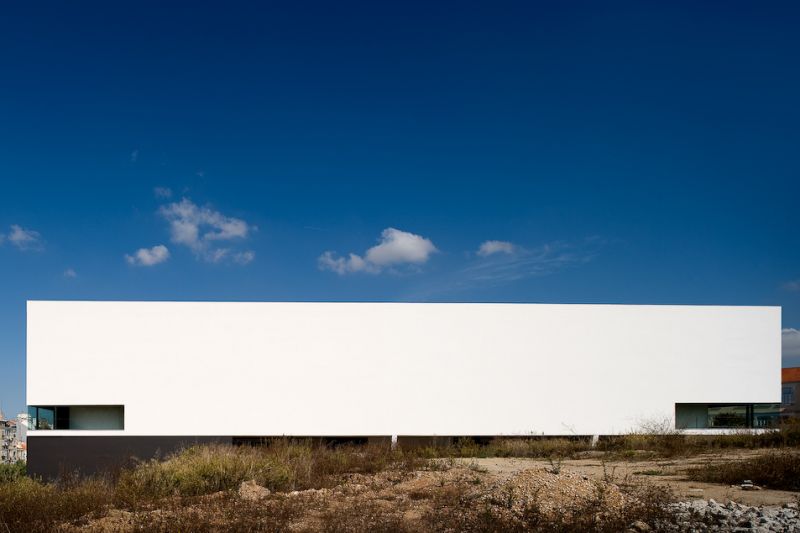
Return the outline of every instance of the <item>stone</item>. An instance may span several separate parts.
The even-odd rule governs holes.
[[[653,529],[646,523],[640,520],[631,523],[630,530],[638,532],[647,532]]]
[[[270,490],[257,484],[255,480],[251,480],[242,482],[238,491],[239,495],[243,500],[254,501],[260,500],[270,495]]]

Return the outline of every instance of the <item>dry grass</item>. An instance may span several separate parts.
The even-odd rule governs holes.
[[[425,467],[429,462],[415,453],[378,446],[341,446],[333,448],[302,442],[293,442],[278,440],[268,446],[241,446],[207,445],[191,447],[162,461],[154,460],[144,462],[120,475],[115,492],[117,503],[130,508],[172,495],[196,496],[235,489],[244,481],[254,480],[260,485],[274,491],[285,491],[332,487],[339,483],[342,475],[354,473],[369,474],[390,469],[411,470]]]
[[[774,489],[800,491],[800,453],[793,451],[778,451],[754,457],[729,461],[711,463],[688,470],[688,477],[693,480],[713,483],[740,484],[745,480],[752,480],[755,484]]]
[[[480,444],[473,439],[462,438],[453,445],[443,449],[434,449],[427,453],[456,457],[526,457],[530,458],[567,457],[573,457],[582,452],[592,449],[590,441],[584,438],[546,438],[501,438],[493,439],[487,444]]]
[[[0,532],[74,531],[87,524],[111,523],[109,530],[142,531],[277,531],[310,519],[318,531],[622,531],[637,519],[652,524],[669,524],[671,517],[667,505],[672,495],[655,487],[619,486],[627,495],[625,507],[611,512],[601,489],[582,509],[553,515],[543,512],[537,501],[526,502],[521,512],[517,502],[488,502],[474,499],[484,488],[485,470],[457,463],[453,457],[524,457],[547,458],[554,476],[558,473],[563,458],[578,457],[590,451],[612,458],[641,455],[664,456],[684,455],[729,448],[768,448],[776,450],[764,456],[695,468],[689,472],[691,479],[729,484],[748,479],[771,488],[800,489],[800,452],[791,448],[799,443],[800,425],[791,425],[761,436],[741,433],[709,437],[687,436],[678,431],[660,432],[652,428],[600,442],[595,449],[587,439],[496,439],[484,444],[465,438],[446,448],[391,450],[386,446],[350,446],[328,447],[313,443],[278,440],[261,447],[209,445],[189,448],[162,460],[146,461],[120,473],[118,479],[62,479],[55,483],[45,483],[24,477],[21,465],[0,468]],[[374,483],[376,478],[401,480],[416,479],[420,475],[441,477],[441,482],[413,489],[394,499],[368,498],[349,496],[291,496],[290,492]],[[273,493],[261,501],[247,501],[237,494],[240,483],[253,480]],[[405,519],[403,512],[415,512],[415,506],[423,510],[412,520]],[[444,481],[456,468],[462,475],[457,481]]]
[[[551,438],[543,437],[494,439],[485,444],[480,444],[472,439],[462,439],[449,447],[434,449],[425,452],[429,456],[478,457],[579,458],[589,452],[603,452],[607,458],[620,459],[637,459],[643,456],[667,458],[736,449],[776,449],[800,447],[800,421],[792,420],[773,430],[757,434],[747,430],[734,431],[718,435],[689,435],[673,426],[671,420],[643,421],[637,429],[627,434],[603,438],[592,448],[589,438]]]
[[[111,503],[113,494],[111,486],[107,481],[100,479],[89,479],[46,484],[24,477],[0,484],[0,525],[5,524],[10,531],[43,532],[57,530],[61,525],[104,514],[106,507]]]
[[[135,531],[166,533],[184,533],[190,531],[194,533],[231,533],[265,531],[283,531],[309,511],[307,503],[297,499],[287,499],[258,502],[247,501],[237,498],[235,494],[227,493],[214,498],[188,498],[174,497],[165,499],[159,502],[157,509],[143,509],[132,512],[124,518],[130,521],[131,528]]]
[[[556,514],[542,509],[539,500],[529,501],[518,511],[513,491],[509,491],[507,499],[477,503],[475,499],[463,494],[457,498],[451,497],[433,509],[424,517],[425,531],[453,532],[520,532],[537,531],[560,532],[616,532],[628,530],[631,524],[637,521],[645,522],[655,530],[668,530],[675,522],[675,517],[668,505],[674,501],[673,494],[665,488],[652,485],[626,489],[626,504],[620,508],[610,505],[603,487],[598,485],[592,497],[581,506],[573,508],[566,508]]]

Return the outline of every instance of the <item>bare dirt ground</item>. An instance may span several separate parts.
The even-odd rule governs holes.
[[[243,511],[252,512],[253,509],[269,510],[271,514],[285,516],[280,522],[246,524],[247,530],[281,531],[431,531],[432,525],[448,516],[447,523],[433,528],[442,531],[462,531],[464,504],[469,508],[490,507],[494,514],[487,519],[487,530],[473,525],[471,531],[491,530],[488,527],[503,517],[521,513],[529,500],[538,502],[538,508],[548,516],[575,509],[576,513],[590,505],[598,487],[603,487],[605,512],[624,507],[630,493],[623,492],[620,487],[668,485],[680,501],[713,499],[723,504],[731,501],[752,506],[779,507],[784,504],[797,504],[800,493],[763,488],[762,490],[745,491],[738,487],[692,482],[685,478],[685,471],[689,467],[709,462],[742,458],[757,452],[726,452],[724,455],[709,454],[679,459],[605,460],[601,456],[559,461],[525,458],[441,459],[441,468],[401,472],[386,471],[375,474],[349,474],[336,487],[275,494],[251,482],[244,482],[235,498],[246,501],[248,506]],[[198,519],[213,525],[209,530],[221,529],[231,518],[214,505],[222,505],[229,497],[222,492],[160,508],[132,513],[126,511],[112,511],[104,518],[65,528],[68,531],[102,532],[197,530]]]
[[[721,503],[732,501],[749,505],[760,505],[777,506],[798,501],[800,493],[780,490],[772,490],[768,486],[756,491],[746,491],[737,486],[733,486],[692,481],[686,479],[685,471],[691,467],[719,461],[732,460],[758,455],[759,451],[739,451],[722,454],[704,454],[685,458],[605,461],[601,457],[572,460],[565,460],[559,464],[562,472],[573,472],[597,481],[606,481],[611,483],[636,484],[647,482],[668,485],[678,498],[687,500],[696,499],[713,499]],[[499,479],[505,479],[523,470],[531,468],[541,468],[552,469],[553,465],[547,459],[506,458],[463,459],[461,462],[474,463]]]

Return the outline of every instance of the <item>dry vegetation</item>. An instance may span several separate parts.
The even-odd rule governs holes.
[[[763,455],[739,460],[708,463],[699,467],[689,469],[688,473],[689,479],[714,483],[737,484],[749,479],[759,486],[785,490],[800,491],[800,454],[789,451],[774,451]]]
[[[609,478],[595,480],[562,469],[562,459],[591,456],[617,460],[641,456],[670,457],[722,450],[768,448],[765,454],[689,470],[691,479],[729,484],[748,479],[772,487],[799,491],[800,457],[795,448],[800,442],[797,425],[764,435],[737,434],[711,437],[690,437],[673,431],[658,435],[647,431],[602,441],[595,448],[582,439],[498,439],[482,445],[465,438],[446,448],[391,449],[374,446],[327,447],[306,442],[276,441],[265,447],[196,446],[162,460],[145,461],[113,478],[63,478],[51,484],[29,479],[19,465],[0,468],[0,532],[35,531],[574,531],[623,531],[639,520],[657,529],[671,529],[674,518],[669,504],[675,498],[668,489],[652,483],[658,476],[639,476],[636,484]],[[535,468],[528,468],[508,478],[494,476],[465,457],[513,457],[546,458]]]

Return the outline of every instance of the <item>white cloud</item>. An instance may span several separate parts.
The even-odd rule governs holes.
[[[77,276],[77,274],[75,270],[71,268],[67,268],[63,273],[63,277],[66,278],[70,279],[78,277]]]
[[[387,266],[404,263],[421,264],[427,262],[431,254],[438,251],[430,240],[421,236],[393,228],[387,228],[381,233],[380,243],[367,250],[366,257],[367,261],[379,266]]]
[[[163,187],[157,186],[159,187],[154,187],[153,191],[156,198],[161,199],[167,199],[172,197],[172,190],[168,187]]]
[[[240,252],[233,255],[233,261],[239,264],[244,265],[248,264],[254,260],[255,256],[255,252],[251,250],[245,250],[247,251]]]
[[[139,151],[140,150],[136,149],[132,151],[130,155],[130,159],[131,163],[135,163],[138,161]]]
[[[785,290],[793,292],[797,292],[800,291],[800,279],[796,280],[794,280],[784,283],[782,287]]]
[[[210,262],[218,262],[230,256],[236,263],[247,264],[254,258],[254,253],[250,251],[239,252],[231,255],[229,248],[216,246],[216,242],[241,240],[246,238],[250,232],[257,228],[240,219],[226,216],[219,212],[206,207],[200,207],[185,197],[179,202],[174,202],[160,207],[159,212],[170,224],[170,234],[172,242],[188,247],[198,257]]]
[[[136,266],[152,266],[166,261],[170,255],[169,251],[165,245],[157,245],[150,248],[140,248],[132,255],[125,255],[125,258],[128,264]]]
[[[782,354],[784,358],[796,358],[800,359],[800,330],[793,328],[784,328],[782,331]]]
[[[36,231],[23,228],[15,224],[11,226],[11,232],[7,237],[9,242],[21,250],[42,250],[44,246],[40,233]]]
[[[339,257],[334,251],[326,251],[318,259],[318,265],[320,269],[333,271],[341,275],[354,272],[360,272],[377,273],[386,268],[403,265],[419,265],[427,262],[431,255],[438,251],[432,242],[425,237],[393,228],[386,228],[382,233],[378,244],[368,249],[363,257],[352,252],[346,257]]]
[[[515,252],[515,245],[508,241],[488,240],[481,244],[476,254],[483,257],[499,253],[512,254]]]
[[[379,268],[366,262],[365,260],[356,254],[350,253],[348,258],[338,257],[333,251],[325,251],[318,259],[318,265],[321,270],[330,270],[338,274],[343,275],[347,273],[358,272],[363,271],[373,273],[379,272]]]

